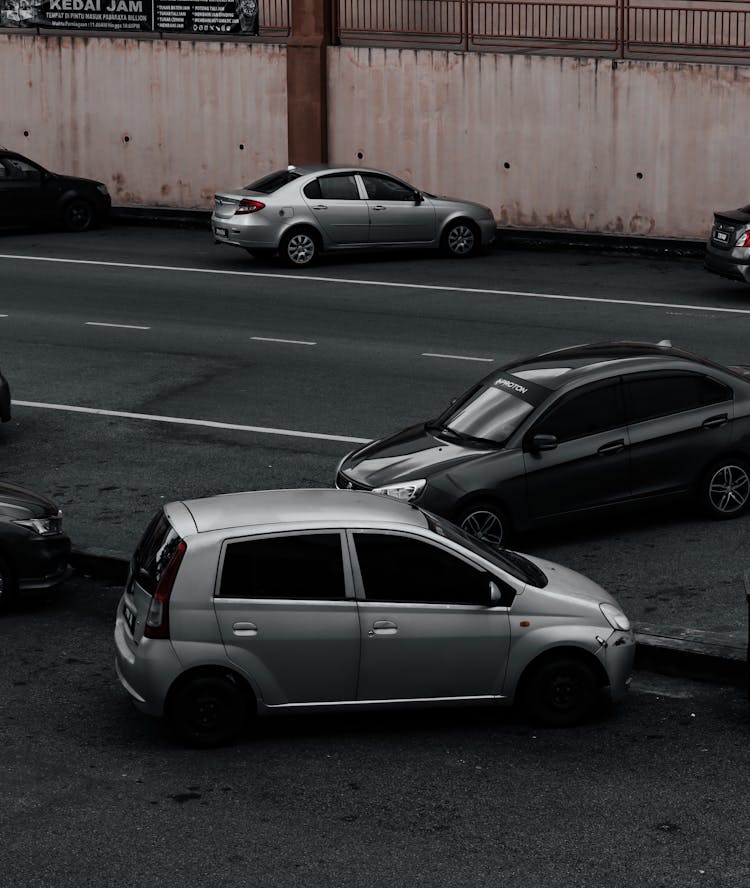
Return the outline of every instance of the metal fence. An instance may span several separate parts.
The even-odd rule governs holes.
[[[666,58],[693,58],[750,63],[750,0],[649,0],[601,0],[592,3],[575,0],[333,0],[334,33],[340,44],[454,48],[468,50],[594,54],[618,58],[658,56]]]

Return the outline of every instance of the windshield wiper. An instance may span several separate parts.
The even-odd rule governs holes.
[[[424,427],[427,431],[439,432],[442,436],[472,443],[484,446],[502,446],[500,442],[495,441],[461,432],[451,428],[447,425],[442,425],[438,423],[434,423],[427,422]]]

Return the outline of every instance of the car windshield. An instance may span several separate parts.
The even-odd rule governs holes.
[[[538,588],[543,588],[548,584],[548,579],[542,570],[526,557],[512,550],[501,548],[496,548],[469,534],[450,522],[428,511],[419,509],[425,516],[429,528],[435,533],[451,541],[458,543],[465,548],[489,561],[522,582],[530,584]]]
[[[300,177],[300,174],[294,170],[280,170],[265,176],[246,186],[245,190],[258,192],[265,194],[271,194],[290,182]]]
[[[464,439],[497,444],[503,444],[534,408],[532,404],[524,400],[509,390],[493,385],[489,386],[479,385],[469,391],[443,414],[428,426]]]

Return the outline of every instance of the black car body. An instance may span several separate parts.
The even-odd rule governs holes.
[[[704,265],[707,270],[724,277],[750,284],[750,205],[736,210],[715,213],[711,234],[706,249]]]
[[[0,610],[6,607],[18,593],[26,590],[51,588],[61,582],[68,574],[68,560],[71,546],[69,537],[62,531],[62,514],[56,504],[48,498],[17,485],[3,482],[0,486]]]
[[[15,152],[0,149],[0,227],[24,227],[32,225],[59,225],[70,231],[84,231],[107,220],[111,208],[111,200],[106,184],[93,180],[51,173],[35,162]]]
[[[8,422],[11,418],[11,398],[9,384],[0,372],[0,422]]]
[[[466,530],[497,545],[507,542],[511,529],[521,531],[588,510],[662,497],[697,496],[711,516],[725,519],[742,513],[750,499],[750,368],[727,368],[664,343],[609,342],[574,347],[515,361],[490,374],[460,397],[438,418],[368,444],[345,457],[337,471],[336,486],[370,490],[417,502],[419,506],[451,519]]]

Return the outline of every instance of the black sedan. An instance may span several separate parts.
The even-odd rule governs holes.
[[[704,265],[708,271],[730,279],[750,284],[750,205],[735,210],[716,212],[709,240],[707,244]]]
[[[29,590],[50,588],[60,583],[68,574],[68,561],[71,545],[69,537],[62,531],[62,513],[54,502],[46,497],[14,484],[0,482],[0,611],[7,609],[19,593]]]
[[[667,497],[692,497],[711,518],[724,519],[740,516],[750,502],[750,367],[726,367],[663,343],[611,342],[577,346],[515,361],[488,375],[453,402],[440,417],[363,446],[346,456],[337,470],[336,487],[370,490],[402,499],[449,518],[474,535],[494,545],[506,544],[512,531],[520,531],[592,510]]]
[[[0,227],[22,227],[32,225],[59,225],[70,231],[79,232],[87,230],[107,220],[111,207],[111,199],[105,184],[97,181],[49,172],[37,163],[17,153],[0,148]]]

